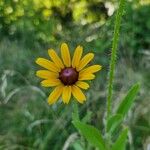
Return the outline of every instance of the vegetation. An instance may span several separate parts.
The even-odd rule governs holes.
[[[44,56],[48,48],[52,47],[58,49],[61,43],[65,42],[69,43],[70,48],[72,52],[76,45],[80,43],[84,46],[85,51],[93,51],[95,54],[95,62],[102,65],[103,69],[92,84],[90,89],[87,93],[88,98],[86,104],[79,106],[80,116],[83,122],[94,125],[104,134],[104,121],[102,117],[105,113],[106,99],[106,90],[107,76],[109,65],[110,53],[116,9],[118,5],[118,1],[112,0],[101,1],[97,0],[83,0],[61,1],[57,0],[53,1],[47,0],[7,0],[9,1],[0,0],[0,78],[0,145],[0,149],[5,150],[44,149],[60,150],[58,149],[85,150],[90,150],[95,149],[84,138],[79,135],[71,122],[72,105],[65,105],[60,102],[52,106],[48,106],[46,100],[49,93],[49,89],[39,87],[39,80],[35,76],[35,72],[37,68],[35,61],[36,56]],[[120,38],[119,42],[116,68],[114,86],[113,104],[112,111],[116,112],[121,99],[125,96],[129,88],[136,82],[140,82],[141,86],[140,90],[132,108],[128,113],[123,124],[128,127],[129,131],[128,141],[126,149],[133,150],[146,150],[150,141],[150,121],[149,114],[150,106],[149,102],[150,92],[149,94],[150,86],[150,61],[150,21],[149,17],[150,11],[150,4],[145,0],[134,0],[126,3],[126,7],[121,25]],[[120,119],[120,116],[115,117]],[[108,124],[108,131],[110,127]]]

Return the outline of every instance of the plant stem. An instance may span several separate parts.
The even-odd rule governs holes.
[[[79,120],[78,106],[75,100],[72,104],[73,109],[72,116],[72,120]]]
[[[125,0],[120,0],[119,7],[116,15],[114,28],[114,32],[112,46],[111,53],[110,68],[108,76],[108,89],[107,93],[108,91],[107,95],[108,93],[107,100],[107,121],[109,117],[110,117],[112,104],[112,100],[113,86],[114,74],[116,62],[117,50],[118,45],[119,33],[120,28],[121,20],[123,13],[124,8]]]

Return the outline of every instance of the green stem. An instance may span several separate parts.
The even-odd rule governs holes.
[[[72,104],[73,109],[72,116],[72,120],[79,120],[78,106],[78,105],[75,100]]]
[[[116,16],[115,21],[114,32],[112,45],[111,56],[110,64],[110,68],[108,76],[108,89],[107,93],[108,91],[107,95],[108,93],[107,100],[107,121],[109,117],[110,117],[112,104],[112,100],[113,86],[114,74],[116,62],[117,50],[118,45],[119,33],[120,28],[121,20],[123,13],[124,8],[125,0],[120,0],[119,6]]]

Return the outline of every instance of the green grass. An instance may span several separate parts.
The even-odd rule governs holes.
[[[0,45],[0,58],[1,62],[0,75],[1,79],[0,110],[0,141],[1,149],[35,149],[43,147],[49,148],[50,147],[55,150],[62,148],[62,147],[67,139],[72,133],[76,132],[74,128],[71,124],[71,115],[68,115],[72,112],[70,105],[64,106],[60,101],[55,105],[50,108],[47,104],[46,99],[50,90],[40,87],[39,80],[35,76],[35,70],[37,69],[34,61],[36,56],[41,55],[41,50],[34,51],[23,47],[19,46],[19,44],[13,43],[8,40],[3,40]],[[120,58],[117,66],[117,70],[120,70],[116,73],[117,79],[114,86],[116,93],[119,92],[115,96],[115,103],[118,103],[119,98],[123,97],[124,93],[132,83],[138,81],[142,81],[142,90],[136,103],[136,107],[132,109],[128,119],[127,120],[127,124],[131,127],[131,131],[137,131],[132,133],[132,140],[133,147],[139,148],[139,149],[143,146],[142,139],[145,139],[148,134],[149,130],[148,114],[149,106],[148,100],[149,98],[149,88],[143,83],[147,80],[144,75],[145,73],[137,69],[135,70],[131,67],[124,63],[124,58]],[[104,67],[102,72],[98,74],[97,80],[91,84],[91,88],[87,94],[88,99],[86,104],[80,107],[80,111],[81,117],[85,115],[87,111],[94,112],[91,117],[87,120],[94,123],[99,129],[102,121],[101,115],[102,116],[104,112],[105,99],[106,95],[105,91],[106,85],[106,67]],[[142,122],[137,122],[141,117],[144,121]],[[81,141],[82,146],[86,141]],[[115,104],[112,109],[115,110]],[[100,60],[96,59],[97,63]],[[99,120],[99,123],[94,121]],[[131,64],[135,66],[137,64]],[[123,74],[125,70],[126,74]]]
[[[72,51],[78,42],[84,45],[85,53],[91,50],[96,53],[94,63],[102,64],[103,70],[99,73],[98,73],[95,81],[91,83],[91,87],[87,94],[87,103],[79,108],[81,117],[87,115],[84,119],[98,128],[103,129],[103,124],[102,116],[104,115],[106,102],[106,85],[108,68],[110,53],[110,49],[112,34],[112,17],[101,28],[100,33],[97,33],[98,29],[94,23],[86,26],[76,25],[72,24],[68,29],[64,27],[64,30],[59,33],[53,42],[44,45],[39,42],[35,44],[31,38],[30,45],[28,45],[24,40],[20,41],[19,39],[13,40],[8,39],[8,37],[0,41],[0,150],[28,150],[45,149],[60,150],[65,144],[69,144],[69,150],[77,150],[82,147],[88,150],[92,150],[92,146],[87,144],[83,138],[80,142],[77,138],[75,129],[71,123],[71,115],[72,109],[70,105],[65,106],[61,103],[61,99],[58,103],[51,107],[47,105],[46,99],[51,90],[40,87],[40,80],[35,75],[35,71],[38,69],[35,63],[35,59],[40,56],[46,56],[48,46],[58,49],[62,41],[68,41]],[[147,6],[134,10],[127,11],[127,16],[128,16],[122,24],[123,28],[119,48],[120,52],[117,58],[117,62],[114,87],[115,95],[113,95],[114,103],[112,111],[115,111],[120,99],[123,98],[126,92],[132,84],[140,80],[141,84],[141,89],[136,102],[126,118],[126,125],[128,126],[131,133],[128,146],[128,150],[141,150],[148,145],[150,130],[149,114],[150,106],[149,100],[150,94],[149,58],[149,49],[148,45],[149,37],[147,34],[149,30],[149,19],[146,14],[150,11]],[[97,38],[91,41],[86,40],[95,36]],[[130,34],[132,38],[129,38],[128,32]],[[71,143],[70,141],[70,137],[73,137]],[[136,28],[138,21],[139,27]],[[141,40],[142,40],[142,44],[139,46]],[[78,36],[80,32],[80,37]]]

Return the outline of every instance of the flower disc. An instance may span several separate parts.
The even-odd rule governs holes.
[[[62,69],[59,75],[59,79],[61,80],[64,85],[73,85],[77,80],[78,82],[78,79],[79,73],[76,71],[77,70],[71,67],[66,68]]]

